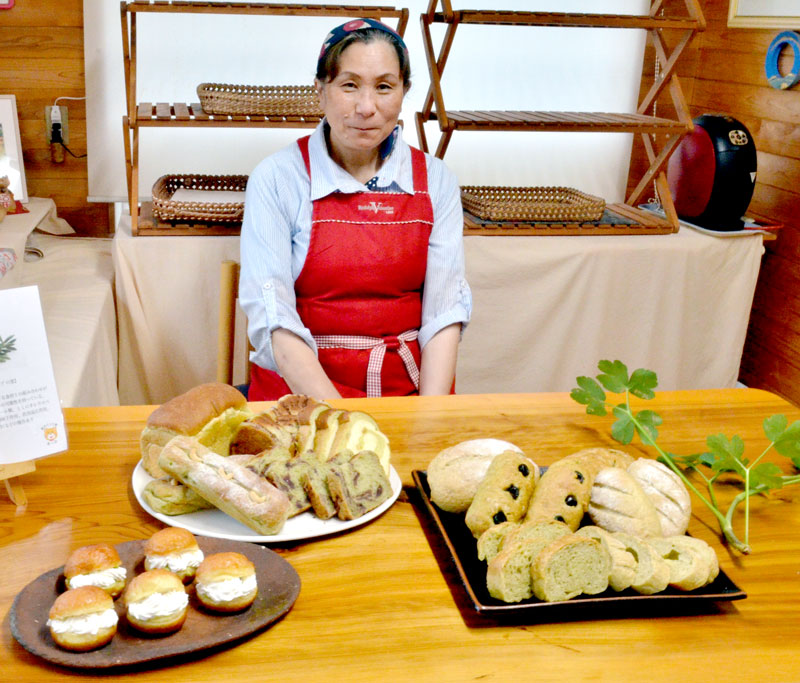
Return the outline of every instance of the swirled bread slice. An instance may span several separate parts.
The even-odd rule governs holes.
[[[345,462],[330,464],[327,477],[328,489],[336,507],[338,517],[343,520],[355,519],[375,508],[390,497],[392,492],[390,482],[377,456],[372,451],[361,451]]]
[[[598,540],[571,534],[554,541],[539,553],[531,566],[531,572],[533,593],[538,599],[549,602],[568,600],[581,594],[594,595],[607,590],[611,559],[604,546]]]
[[[632,553],[627,551],[624,544],[610,533],[599,527],[590,525],[579,528],[575,533],[580,536],[596,539],[605,547],[611,560],[609,579],[609,585],[616,593],[631,587],[635,577],[637,563]]]
[[[670,569],[666,562],[652,546],[644,540],[623,532],[615,532],[611,534],[624,544],[626,550],[632,554],[637,562],[636,574],[631,586],[637,592],[648,595],[661,592],[669,585],[670,575]]]

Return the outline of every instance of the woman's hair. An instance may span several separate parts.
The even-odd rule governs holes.
[[[319,59],[317,67],[316,78],[323,83],[333,80],[339,74],[341,56],[345,49],[356,42],[365,44],[377,41],[385,42],[393,47],[397,55],[400,67],[400,74],[405,90],[409,89],[411,81],[410,60],[404,44],[391,33],[373,28],[366,28],[353,31],[327,49]]]

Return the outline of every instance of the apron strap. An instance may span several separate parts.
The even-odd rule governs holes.
[[[411,351],[405,342],[416,340],[418,336],[418,330],[413,329],[396,336],[378,337],[338,335],[327,335],[313,336],[318,348],[341,348],[355,350],[370,350],[367,371],[366,391],[367,397],[381,397],[381,374],[384,357],[387,349],[396,350],[403,362],[409,377],[418,391],[419,387],[419,371]]]
[[[298,139],[297,142],[299,148],[303,159],[306,170],[310,178],[311,173],[310,162],[309,145],[309,141],[310,135],[306,135]]]

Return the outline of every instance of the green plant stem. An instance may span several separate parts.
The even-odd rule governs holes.
[[[729,508],[727,516],[722,514],[715,502],[713,503],[704,496],[685,475],[668,454],[661,449],[639,422],[630,407],[628,391],[626,389],[626,410],[642,441],[651,446],[656,450],[667,464],[680,478],[688,488],[692,490],[695,494],[717,518],[723,535],[733,547],[744,554],[749,554],[751,550],[746,538],[745,542],[740,541],[735,533],[731,522],[733,505]],[[749,475],[745,481],[749,484]],[[745,492],[750,488],[746,487]]]

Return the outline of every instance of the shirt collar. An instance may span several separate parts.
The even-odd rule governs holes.
[[[354,193],[367,191],[365,186],[355,179],[331,159],[326,145],[324,127],[328,125],[324,119],[311,135],[309,142],[309,153],[311,169],[311,201],[324,197],[334,192]],[[380,148],[384,161],[378,172],[378,188],[413,194],[413,176],[411,166],[411,153],[408,144],[403,140],[401,126],[397,126]]]

